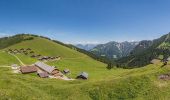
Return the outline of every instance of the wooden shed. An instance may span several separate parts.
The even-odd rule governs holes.
[[[38,76],[42,78],[48,78],[49,76],[50,75],[46,72],[41,72],[43,73],[38,73]]]
[[[24,74],[37,72],[37,68],[34,66],[23,66],[25,67],[20,67],[20,71]]]
[[[157,64],[161,62],[159,59],[153,59],[153,61],[152,59],[150,63],[153,64]]]
[[[88,73],[84,72],[81,72],[77,77],[77,79],[88,79]]]
[[[70,73],[70,70],[68,69],[66,69],[62,71],[64,72],[62,73],[66,74]]]

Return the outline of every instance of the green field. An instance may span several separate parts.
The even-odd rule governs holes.
[[[35,40],[26,41],[16,44],[4,49],[4,50],[11,49],[30,48],[36,52],[36,54],[39,54],[47,56],[61,56],[61,60],[58,61],[48,62],[49,65],[53,65],[62,70],[68,68],[72,72],[67,76],[74,78],[82,71],[86,71],[89,75],[89,80],[80,80],[68,81],[53,79],[44,79],[40,78],[35,74],[16,74],[12,73],[12,68],[5,67],[15,63],[19,65],[19,61],[13,56],[5,52],[1,51],[0,54],[0,99],[5,100],[128,100],[126,99],[133,100],[168,100],[170,97],[170,82],[168,81],[159,80],[158,76],[163,73],[168,73],[170,70],[170,65],[163,67],[161,63],[154,65],[149,65],[142,68],[130,69],[112,68],[114,69],[108,70],[106,68],[106,64],[97,61],[83,54],[76,51],[55,43],[46,39],[37,37],[33,39]],[[21,54],[15,55],[20,59],[21,59],[23,63],[27,65],[35,63],[37,60],[25,55]]]
[[[5,52],[1,51],[0,52],[0,66],[4,65],[7,66],[11,66],[9,65],[16,63],[14,64],[19,64],[18,60],[14,57]]]

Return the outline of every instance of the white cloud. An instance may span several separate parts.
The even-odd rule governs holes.
[[[0,37],[6,37],[11,35],[8,33],[0,33]]]

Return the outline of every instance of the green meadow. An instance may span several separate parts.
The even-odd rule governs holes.
[[[162,63],[156,64],[151,64],[141,68],[129,69],[114,68],[110,70],[106,70],[106,64],[97,61],[83,54],[71,49],[43,38],[36,37],[32,40],[24,41],[11,46],[2,50],[0,53],[0,99],[5,100],[168,100],[170,97],[170,82],[167,80],[161,80],[157,77],[162,74],[170,72],[170,65],[162,67]],[[61,70],[66,69],[70,69],[71,73],[67,77],[75,78],[81,71],[86,71],[89,75],[89,80],[79,80],[67,81],[56,79],[46,79],[37,77],[36,73],[30,74],[18,74],[12,73],[12,69],[6,66],[13,64],[20,64],[20,62],[13,56],[3,51],[9,49],[20,49],[22,48],[31,48],[36,54],[40,54],[46,56],[61,56],[61,59],[57,61],[47,62],[47,64],[55,66]],[[31,58],[29,55],[17,54],[16,55],[24,64],[29,65],[34,63],[37,61],[35,58]]]

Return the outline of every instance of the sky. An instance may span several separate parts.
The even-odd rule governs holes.
[[[75,44],[80,43],[84,44],[89,43],[105,43],[111,41],[116,41],[120,42],[125,41],[130,41],[151,40],[159,37],[170,32],[170,0],[0,0],[0,37],[22,33],[29,33],[46,36],[50,38],[55,39],[61,41],[65,43],[70,43]]]

